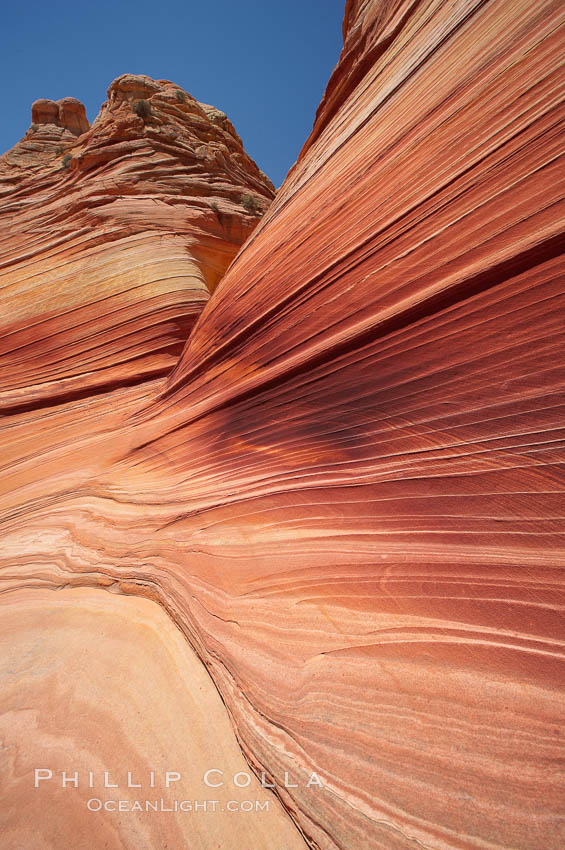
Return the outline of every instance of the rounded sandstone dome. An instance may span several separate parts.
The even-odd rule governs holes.
[[[59,124],[73,133],[79,135],[88,130],[90,126],[86,114],[84,104],[78,99],[71,97],[65,97],[57,102],[58,110]]]
[[[37,99],[32,105],[32,122],[36,124],[51,124],[58,125],[59,107],[56,101],[48,99]]]
[[[160,86],[156,81],[145,75],[123,74],[115,79],[109,86],[107,94],[110,102],[123,100],[144,99],[149,98],[160,90]]]

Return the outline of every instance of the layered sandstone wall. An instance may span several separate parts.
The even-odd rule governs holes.
[[[272,185],[245,152],[241,140],[226,116],[215,108],[201,104],[175,84],[125,74],[110,85],[107,99],[90,129],[81,103],[72,98],[36,101],[32,108],[32,126],[22,141],[0,159],[0,295],[2,302],[0,365],[0,409],[9,410],[80,396],[166,374],[172,368],[195,320],[242,243],[257,224],[259,215],[242,207],[242,198],[250,194],[264,211],[274,194]]]
[[[9,466],[2,555],[5,591],[20,587],[103,586],[117,593],[146,596],[164,608],[205,663],[227,707],[243,753],[252,767],[274,778],[278,795],[310,845],[327,850],[508,848],[560,850],[560,781],[563,673],[563,378],[560,367],[563,305],[562,214],[562,12],[554,2],[352,2],[346,4],[344,49],[303,152],[265,216],[204,308],[173,370],[148,393],[126,387],[118,410],[101,398],[17,415],[6,422],[20,458]],[[94,438],[83,435],[96,403],[106,408],[106,428]],[[313,771],[323,778],[324,789],[307,785]],[[55,441],[49,422],[64,430]]]

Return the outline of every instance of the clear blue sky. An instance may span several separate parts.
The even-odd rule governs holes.
[[[106,96],[106,88],[115,77],[125,72],[172,80],[200,100],[224,110],[235,125],[248,152],[278,187],[294,161],[312,126],[315,111],[340,52],[344,0],[124,0],[70,3],[57,0],[19,0],[4,5],[1,26],[2,121],[0,127],[0,154],[14,145],[31,125],[31,103],[38,98],[78,97],[85,104],[89,121],[93,120]]]

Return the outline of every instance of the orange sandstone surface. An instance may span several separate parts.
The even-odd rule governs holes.
[[[125,73],[110,85],[107,100],[90,128],[81,103],[73,98],[33,103],[32,124],[25,137],[0,159],[0,294],[3,309],[0,324],[0,411],[12,411],[76,397],[166,374],[172,368],[198,315],[238,250],[257,224],[258,215],[245,210],[240,201],[248,195],[256,199],[256,207],[266,209],[275,194],[271,183],[248,156],[232,124],[221,111],[197,101],[175,84]]]
[[[174,85],[126,75],[114,83],[98,119],[84,133],[80,109],[44,101],[34,107],[38,128],[1,159],[3,280],[2,445],[0,632],[29,666],[2,665],[3,780],[13,847],[202,847],[243,848],[311,846],[323,850],[561,850],[564,704],[563,533],[563,91],[563,9],[552,0],[347,1],[344,22],[344,47],[298,161],[261,220],[240,206],[243,193],[268,207],[273,189],[246,156],[230,124],[210,107],[178,99]],[[193,715],[197,766],[216,758],[201,730],[208,710],[212,734],[238,765],[230,736],[232,729],[250,773],[266,772],[275,786],[267,828],[258,814],[196,824],[174,814],[163,836],[149,817],[89,813],[81,792],[68,816],[34,789],[30,748],[59,765],[125,765],[192,770],[172,731]],[[118,661],[121,642],[145,657],[145,678]],[[82,705],[82,724],[60,712],[61,704]],[[23,808],[38,824],[39,841],[22,826]],[[257,221],[256,227],[212,294],[218,279]],[[131,111],[140,99],[151,105],[144,118]],[[78,677],[77,658],[84,657],[88,675]],[[208,671],[197,676],[194,653]]]
[[[172,847],[202,849],[237,846],[268,850],[274,845],[295,850],[307,847],[280,804],[248,769],[219,695],[202,664],[165,612],[152,601],[133,596],[113,595],[99,589],[83,588],[56,593],[43,589],[15,592],[0,616],[0,676],[2,683],[2,712],[0,724],[3,746],[8,755],[2,769],[2,806],[0,824],[3,848],[106,848],[110,850]]]

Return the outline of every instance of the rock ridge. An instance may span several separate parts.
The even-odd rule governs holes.
[[[164,375],[172,367],[195,320],[243,242],[250,235],[274,197],[274,187],[249,156],[231,122],[219,109],[200,103],[174,83],[126,73],[110,83],[107,99],[90,127],[81,102],[73,98],[35,101],[32,108],[32,125],[22,141],[0,158],[0,287],[6,309],[0,324],[0,410],[13,411],[71,398]]]

